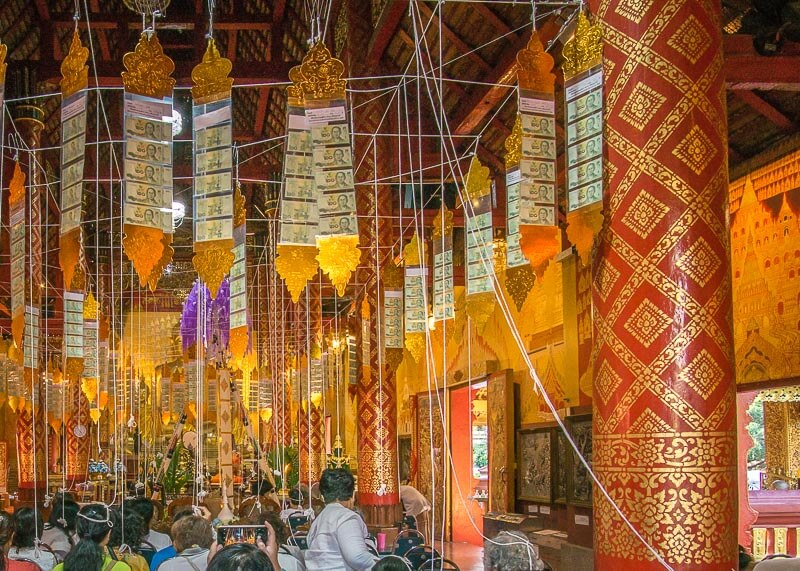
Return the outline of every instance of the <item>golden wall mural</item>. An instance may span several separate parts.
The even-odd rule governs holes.
[[[795,152],[732,182],[730,188],[731,271],[733,283],[733,311],[736,373],[739,384],[800,377],[800,225],[797,220],[800,209],[800,152]]]

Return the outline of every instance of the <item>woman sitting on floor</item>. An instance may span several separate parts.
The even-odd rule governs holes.
[[[19,559],[33,562],[43,571],[51,571],[56,566],[57,562],[55,555],[36,546],[36,538],[42,536],[43,530],[43,522],[39,513],[30,508],[21,508],[15,511],[15,529],[11,548],[8,553],[9,559]]]

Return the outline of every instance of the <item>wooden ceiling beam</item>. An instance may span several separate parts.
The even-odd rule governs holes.
[[[35,3],[39,20],[42,21],[46,21],[50,20],[50,15],[46,0],[35,0]]]
[[[273,27],[273,23],[269,21],[244,21],[229,17],[225,17],[214,21],[214,28],[218,30],[228,30],[232,29],[243,30],[269,30]],[[165,21],[156,21],[156,30],[193,30],[198,29],[205,33],[207,22],[203,19],[176,18]],[[109,30],[126,29],[141,30],[141,20],[131,19],[121,17],[114,20],[99,20],[91,22],[91,28]],[[61,15],[52,21],[53,26],[59,28],[71,28],[75,26],[75,22],[70,18],[66,19]],[[88,26],[84,20],[78,23],[80,28],[84,29]]]
[[[783,131],[787,133],[793,133],[797,131],[797,125],[789,118],[767,101],[753,91],[738,90],[734,92],[737,97],[744,102],[754,110],[766,118]]]
[[[228,36],[227,49],[227,53],[226,57],[232,62],[236,61],[236,56],[238,40],[238,31],[234,29],[227,31]]]
[[[496,14],[488,5],[481,2],[478,2],[473,5],[483,19],[487,21],[494,29],[507,37],[509,41],[515,44],[518,42],[518,37],[517,33],[513,32],[511,27]]]
[[[261,83],[275,83],[288,81],[288,73],[293,64],[281,61],[272,62],[236,60],[231,75],[234,79],[234,85],[247,85]],[[95,82],[94,73],[89,74],[90,87],[97,83],[101,87],[121,87],[122,83],[120,75],[121,69],[118,62],[104,61],[98,61],[96,64],[99,81]],[[195,61],[175,61],[176,69],[172,76],[176,78],[176,87],[192,87],[191,72],[196,63]],[[41,62],[37,70],[41,82],[57,83],[61,80],[60,61]]]
[[[408,9],[408,0],[398,0],[385,3],[385,4],[371,38],[367,53],[366,64],[367,68],[372,68],[377,67],[384,53],[395,34],[402,20]]]
[[[740,90],[751,91],[755,89],[770,90],[800,91],[800,47],[787,44],[779,54],[771,57],[760,56],[753,48],[752,36],[743,34],[723,35],[723,46],[725,55],[724,68],[725,79],[729,90]]]
[[[441,35],[445,36],[462,54],[467,54],[467,57],[479,66],[485,71],[489,71],[493,68],[457,34],[442,20],[441,27]],[[417,6],[422,17],[432,20],[438,27],[439,23],[439,18],[433,15],[432,9],[423,2],[418,2]]]

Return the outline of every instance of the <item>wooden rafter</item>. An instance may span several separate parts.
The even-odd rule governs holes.
[[[789,118],[763,98],[753,91],[738,90],[734,92],[737,97],[748,105],[753,109],[776,125],[778,128],[787,133],[793,133],[797,131],[797,125]]]
[[[256,112],[254,120],[254,136],[258,138],[262,135],[264,128],[268,105],[270,88],[268,87],[261,87],[259,90],[259,94]]]
[[[371,38],[366,59],[366,64],[367,68],[372,68],[378,65],[384,53],[408,9],[408,0],[399,0],[386,3]]]
[[[501,34],[506,36],[509,41],[516,44],[518,41],[518,37],[517,33],[513,32],[511,27],[505,22],[486,4],[480,2],[474,4],[474,8],[478,11],[481,17],[485,20],[497,31]]]
[[[492,67],[457,34],[442,20],[441,27],[441,34],[445,37],[463,54],[467,54],[467,57],[487,72]],[[433,21],[438,27],[439,23],[439,16],[434,16],[432,9],[423,2],[418,2],[417,6],[422,17]]]

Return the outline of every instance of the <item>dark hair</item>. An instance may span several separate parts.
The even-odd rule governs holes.
[[[326,504],[338,501],[346,501],[351,499],[353,495],[355,483],[353,475],[347,470],[340,468],[334,469],[327,469],[323,471],[320,482],[320,492]]]
[[[0,511],[0,571],[6,571],[6,557],[4,551],[4,546],[12,536],[14,531],[14,516],[3,511]]]
[[[92,504],[82,507],[78,514],[76,525],[79,541],[66,557],[64,561],[64,571],[102,571],[104,555],[100,544],[109,534],[113,525],[108,508],[100,504]]]
[[[76,520],[80,507],[77,503],[72,500],[65,499],[65,500],[55,502],[49,517],[48,522],[52,527],[60,529],[68,535],[76,529]]]
[[[171,531],[174,547],[178,553],[195,545],[202,548],[209,548],[213,541],[211,525],[208,521],[201,517],[192,515],[181,519],[172,524]]]
[[[277,512],[270,510],[265,510],[256,516],[256,522],[259,524],[269,523],[275,532],[277,545],[285,544],[288,539],[290,534],[288,525],[283,521]]]
[[[290,491],[289,498],[291,503],[300,505],[304,502],[305,498],[302,490],[295,488]]]
[[[372,571],[409,571],[413,568],[402,558],[395,555],[390,555],[383,558],[372,567]]]
[[[124,543],[135,550],[141,545],[144,534],[144,521],[141,515],[132,509],[118,510],[120,509],[111,509],[111,518],[114,525],[111,531],[110,541],[108,545],[112,547],[121,547]]]
[[[744,571],[753,563],[754,559],[746,550],[743,546],[739,545],[739,559],[738,568],[740,571]]]
[[[145,526],[144,534],[146,535],[149,531],[149,527],[154,515],[155,509],[153,502],[149,499],[145,497],[138,497],[126,502],[126,508],[135,511],[143,518]]]
[[[34,547],[36,537],[41,537],[43,529],[43,522],[40,514],[33,509],[24,507],[15,511],[14,524],[14,533],[12,541],[13,546],[19,548],[29,548]]]
[[[185,509],[177,511],[173,514],[172,521],[173,524],[183,518],[195,515],[191,509]]]
[[[273,566],[268,556],[255,545],[247,543],[230,544],[214,555],[207,567],[207,571],[275,571]]]

